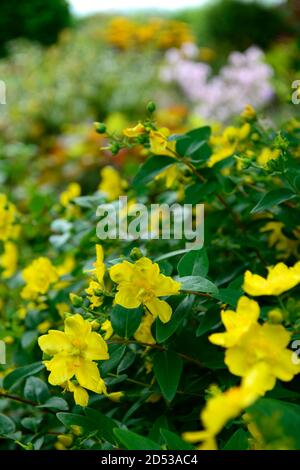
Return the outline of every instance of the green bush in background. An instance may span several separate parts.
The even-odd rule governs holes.
[[[47,45],[54,43],[57,39],[59,32],[64,28],[71,24],[71,16],[68,3],[64,0],[27,0],[23,1],[15,0],[11,0],[7,2],[2,2],[0,20],[0,54],[5,53],[5,46],[8,41],[18,37],[24,37],[41,43]]]
[[[283,34],[291,33],[288,18],[288,10],[285,8],[267,6],[257,2],[245,2],[241,0],[220,0],[202,8],[190,10],[180,13],[179,17],[183,20],[188,21],[192,27],[200,45],[208,45],[225,51],[238,50],[244,50],[254,44],[265,50],[273,42]]]

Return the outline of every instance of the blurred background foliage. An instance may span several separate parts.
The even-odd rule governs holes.
[[[121,15],[102,13],[75,18],[67,1],[61,0],[29,0],[22,2],[12,1],[1,4],[0,27],[0,77],[6,84],[6,105],[0,107],[0,183],[9,191],[21,184],[21,189],[13,191],[21,199],[24,193],[23,176],[28,186],[38,183],[43,187],[51,184],[58,188],[77,178],[83,179],[88,186],[95,184],[95,169],[109,161],[105,150],[100,151],[101,139],[93,130],[92,122],[105,120],[111,132],[118,132],[127,125],[145,117],[145,105],[151,98],[158,103],[158,125],[169,127],[172,132],[181,132],[203,123],[225,125],[250,102],[278,123],[297,113],[297,106],[290,106],[292,92],[291,83],[297,78],[300,66],[299,20],[299,2],[291,0],[277,4],[254,1],[230,0],[207,1],[197,8],[154,12],[132,11]],[[122,153],[115,160],[115,165],[131,171],[137,165],[135,151]]]

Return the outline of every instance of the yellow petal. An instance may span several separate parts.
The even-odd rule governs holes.
[[[133,285],[127,285],[125,286],[121,286],[115,297],[115,303],[129,309],[134,308],[136,308],[140,306],[141,302],[137,297],[138,292],[135,286]]]
[[[72,356],[68,356],[63,353],[55,354],[54,358],[49,361],[45,361],[46,368],[51,372],[48,379],[49,383],[53,385],[61,385],[65,382],[72,378],[75,372],[75,366],[74,361]]]
[[[91,326],[89,322],[85,320],[84,319],[81,315],[77,314],[76,314],[69,317],[65,320],[65,333],[72,338],[78,339],[78,338],[82,339],[86,337],[91,331]]]
[[[69,352],[73,349],[68,337],[65,333],[60,331],[54,330],[49,330],[48,334],[42,336],[38,338],[38,343],[43,352],[51,356],[63,352]]]
[[[68,384],[68,390],[74,394],[74,400],[76,404],[84,407],[88,405],[89,397],[89,396],[86,390],[83,388],[69,381]]]
[[[89,360],[81,359],[80,364],[76,369],[75,374],[76,378],[81,386],[87,389],[95,392],[100,394],[106,392],[105,382],[101,379],[99,371],[97,364]]]
[[[95,332],[91,332],[93,333],[88,334],[86,338],[87,347],[84,349],[83,354],[86,359],[93,360],[104,360],[109,359],[108,350],[106,342],[104,340],[101,335]]]
[[[129,282],[131,279],[132,273],[133,275],[134,266],[133,264],[128,262],[129,261],[123,261],[122,263],[112,266],[109,271],[110,276],[113,282],[120,283],[125,281]]]
[[[158,299],[154,297],[154,298],[149,301],[148,300],[145,304],[146,306],[150,312],[156,319],[157,315],[163,323],[167,323],[170,319],[172,314],[172,310],[169,304],[166,302],[162,300]]]

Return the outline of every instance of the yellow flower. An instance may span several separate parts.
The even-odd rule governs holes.
[[[104,339],[107,340],[113,335],[113,330],[111,322],[109,320],[105,320],[101,325],[101,330],[105,331]]]
[[[238,344],[253,325],[257,323],[260,311],[258,303],[244,296],[239,299],[236,312],[231,310],[222,311],[221,315],[222,321],[226,329],[226,333],[216,333],[209,336],[209,340],[214,344],[228,348]]]
[[[256,118],[256,114],[255,110],[250,104],[246,104],[242,113],[241,112],[241,117],[247,120],[254,120]]]
[[[268,240],[268,245],[271,247],[275,246],[276,250],[280,252],[280,258],[287,258],[292,254],[298,257],[298,253],[300,242],[299,231],[297,227],[293,232],[296,239],[290,239],[283,233],[284,225],[282,222],[274,221],[270,221],[259,230],[262,232],[270,232]]]
[[[62,445],[66,447],[70,447],[72,445],[73,441],[73,436],[69,434],[62,434],[60,435],[57,436],[58,443],[59,441]]]
[[[41,322],[38,326],[37,328],[39,332],[40,333],[44,334],[45,333],[50,329],[51,325],[51,324],[48,320],[44,320],[46,321]]]
[[[0,193],[0,240],[5,241],[16,238],[18,235],[19,230],[19,226],[15,225],[16,222],[17,212],[15,205],[9,202],[6,195]]]
[[[22,271],[22,275],[26,285],[23,289],[21,293],[21,297],[27,300],[31,299],[35,299],[39,294],[45,294],[49,289],[51,285],[58,280],[58,276],[56,268],[54,267],[49,259],[45,257],[40,257],[32,262],[29,266]]]
[[[112,267],[109,271],[111,279],[118,284],[118,291],[115,298],[115,303],[127,308],[138,308],[142,303],[156,319],[157,315],[164,324],[169,321],[172,313],[172,309],[166,301],[158,299],[160,297],[178,294],[180,289],[180,283],[167,276],[161,274],[157,263],[153,263],[150,259],[144,257],[133,263],[125,261]]]
[[[157,343],[156,342],[152,335],[151,328],[152,325],[154,321],[154,319],[151,313],[146,313],[143,317],[141,322],[139,326],[134,335],[134,338],[138,341],[142,343],[153,344]]]
[[[118,172],[114,168],[110,166],[105,166],[101,171],[101,176],[102,180],[98,187],[100,191],[106,194],[108,200],[111,201],[116,200],[119,196],[123,194],[123,190],[126,186],[126,181],[122,180]]]
[[[68,207],[69,203],[75,198],[80,196],[81,194],[81,188],[79,184],[75,182],[71,183],[70,183],[65,191],[61,193],[60,198],[60,202],[64,207]]]
[[[71,255],[67,255],[63,262],[63,263],[58,266],[57,267],[56,269],[59,276],[63,276],[68,274],[72,272],[75,267],[75,260],[73,256]]]
[[[210,143],[214,151],[208,161],[208,166],[211,167],[220,161],[234,154],[234,153],[238,148],[239,144],[246,139],[250,132],[251,128],[249,123],[245,123],[242,127],[238,128],[231,126],[226,128],[221,136],[213,135],[210,139]]]
[[[0,267],[3,268],[2,276],[4,279],[12,277],[16,271],[17,267],[18,256],[18,252],[17,248],[15,244],[9,241],[8,241],[4,243],[4,252],[0,257]]]
[[[174,153],[176,148],[176,142],[167,140],[170,134],[169,129],[165,128],[161,128],[157,131],[151,130],[149,135],[150,139],[150,149],[152,153],[160,155],[165,155],[174,157]]]
[[[101,306],[103,302],[103,297],[102,293],[103,289],[103,281],[106,269],[104,262],[104,254],[102,246],[98,243],[96,246],[96,262],[93,264],[94,268],[88,272],[95,276],[96,280],[91,280],[88,288],[84,291],[88,294],[88,298],[90,302],[90,306],[92,309]]]
[[[243,288],[245,292],[252,296],[273,295],[279,295],[296,286],[300,281],[300,262],[298,262],[292,267],[288,267],[283,263],[278,263],[273,267],[268,267],[268,274],[266,278],[256,274],[252,274],[250,271],[246,271],[244,278],[244,283]]]
[[[240,376],[245,376],[256,364],[263,363],[269,368],[270,374],[273,379],[273,384],[270,389],[274,387],[276,379],[277,378],[283,381],[288,381],[292,380],[294,376],[300,372],[300,366],[292,363],[292,352],[287,347],[290,341],[290,334],[283,326],[279,325],[266,323],[262,325],[258,324],[252,326],[248,333],[244,335],[242,341],[234,346],[227,349],[225,355],[225,363],[232,374]]]
[[[202,411],[200,416],[204,429],[203,431],[187,432],[183,434],[183,438],[187,441],[192,443],[204,441],[198,448],[202,450],[217,450],[216,437],[228,421],[237,417],[242,411],[253,403],[270,388],[269,372],[264,364],[255,366],[242,381],[240,386],[232,387],[223,393],[220,391],[209,398],[204,409]]]
[[[273,150],[267,147],[263,148],[259,155],[257,157],[257,162],[259,165],[266,166],[268,162],[272,160],[276,160],[280,155],[280,150],[278,149],[273,149]]]
[[[76,401],[84,406],[87,400],[87,393],[82,389],[87,389],[99,394],[106,393],[106,387],[104,382],[101,378],[97,364],[93,361],[104,360],[109,358],[107,346],[100,334],[92,332],[90,323],[78,314],[65,319],[65,331],[50,330],[47,335],[41,336],[38,341],[40,347],[44,353],[54,358],[44,361],[45,366],[50,372],[48,380],[50,384],[63,386],[74,393],[75,402]],[[78,386],[69,381],[74,377],[74,375],[80,385]]]
[[[144,125],[140,123],[138,123],[135,127],[129,128],[124,129],[123,132],[124,135],[130,138],[138,137],[146,132]]]
[[[117,403],[120,402],[124,395],[124,392],[120,391],[121,392],[114,392],[106,394],[107,398],[108,398],[112,401]]]
[[[255,301],[242,297],[239,301],[236,312],[230,310],[222,313],[222,320],[226,328],[226,332],[214,334],[208,338],[213,343],[227,348],[225,355],[225,363],[232,374],[244,377],[257,365],[262,364],[266,367],[269,372],[269,389],[273,388],[277,378],[284,381],[290,381],[296,374],[300,372],[300,367],[292,363],[292,351],[287,349],[290,339],[290,334],[283,326],[265,323],[261,326],[257,321],[260,313],[259,306]]]

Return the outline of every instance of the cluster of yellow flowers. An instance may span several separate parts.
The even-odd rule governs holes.
[[[245,409],[270,390],[274,388],[277,379],[284,381],[291,381],[296,374],[300,373],[300,365],[293,362],[292,353],[287,347],[290,341],[291,335],[282,325],[268,323],[260,324],[258,320],[260,315],[259,303],[244,296],[239,299],[236,311],[228,310],[221,312],[221,318],[226,330],[224,333],[217,333],[210,335],[209,340],[214,344],[226,348],[225,357],[225,363],[232,374],[242,377],[241,385],[231,388],[223,393],[219,390],[210,398],[201,414],[201,419],[204,427],[204,431],[184,433],[184,438],[190,442],[204,441],[200,446],[201,449],[217,449],[216,435],[220,432],[227,421],[236,417]],[[283,263],[279,263],[275,266],[268,269],[268,276],[264,278],[249,271],[245,272],[243,290],[251,296],[280,295],[300,283],[300,261],[290,268]]]
[[[0,242],[3,242],[3,252],[0,256],[0,267],[2,270],[1,276],[5,279],[10,278],[15,272],[17,268],[18,258],[18,252],[16,244],[12,241],[19,237],[20,227],[17,222],[17,210],[14,204],[10,202],[5,194],[0,194]]]
[[[112,323],[107,319],[98,325],[105,333],[104,338],[98,333],[92,331],[93,322],[86,320],[79,314],[68,315],[64,323],[64,331],[52,330],[39,338],[39,346],[47,356],[53,356],[52,360],[45,360],[44,363],[50,372],[49,383],[53,385],[59,385],[66,391],[73,392],[75,402],[82,406],[88,406],[88,390],[99,394],[103,393],[113,400],[119,400],[121,396],[119,392],[108,394],[104,382],[100,376],[96,361],[109,359],[106,341],[113,335]],[[134,262],[124,261],[113,266],[108,271],[111,279],[117,286],[117,292],[115,296],[114,303],[130,309],[136,308],[142,305],[145,309],[145,314],[135,334],[135,340],[152,345],[155,341],[151,333],[151,326],[157,316],[165,323],[170,320],[172,310],[168,303],[159,297],[179,294],[180,283],[161,273],[158,264],[152,262],[149,258],[143,257]],[[28,299],[47,292],[51,284],[57,280],[57,272],[51,263],[47,258],[39,258],[23,271],[23,276],[27,283],[22,292],[22,297]],[[102,245],[97,244],[96,249],[96,259],[93,269],[88,272],[91,277],[86,293],[92,310],[102,305],[105,293],[104,277],[106,272]],[[74,303],[79,297],[71,293],[71,299]],[[103,314],[99,314],[99,318],[103,318]]]
[[[132,48],[139,48],[149,46],[164,50],[173,47],[179,47],[185,43],[195,42],[187,24],[182,22],[173,20],[166,20],[159,18],[152,19],[147,23],[142,24],[125,17],[114,17],[108,25],[105,31],[105,40],[111,45],[121,50],[126,50]]]
[[[106,393],[106,387],[103,379],[101,379],[98,367],[95,361],[108,359],[109,357],[106,343],[100,334],[92,331],[91,323],[78,314],[66,318],[64,332],[55,330],[50,330],[47,335],[44,335],[39,338],[39,345],[43,352],[49,356],[53,356],[52,359],[44,361],[46,368],[51,372],[48,379],[50,384],[62,386],[65,390],[73,393],[75,402],[83,406],[87,406],[88,402],[88,393],[86,389],[99,394]],[[71,380],[74,376],[78,383]]]

